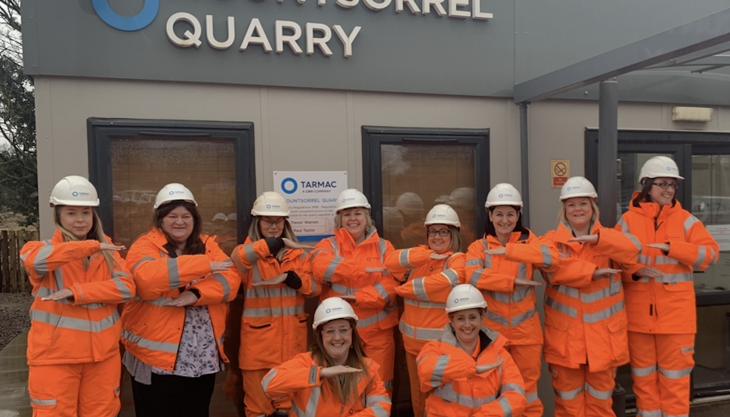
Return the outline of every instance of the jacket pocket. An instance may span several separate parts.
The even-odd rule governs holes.
[[[568,338],[569,334],[570,320],[555,314],[546,314],[545,319],[544,339],[545,347],[544,349],[546,353],[551,353],[563,357],[567,356]]]
[[[307,324],[309,315],[306,313],[299,313],[294,317],[295,321],[295,332],[293,344],[294,352],[299,353],[306,352],[307,342]]]
[[[626,315],[621,312],[608,319],[606,324],[612,353],[612,360],[624,362],[629,360],[628,354],[627,323]]]

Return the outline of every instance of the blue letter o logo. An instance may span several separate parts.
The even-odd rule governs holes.
[[[109,0],[92,0],[93,7],[100,18],[111,27],[124,31],[136,31],[147,27],[156,17],[159,11],[159,0],[145,0],[143,8],[140,13],[135,16],[121,16],[112,10],[108,3]]]
[[[297,191],[298,188],[296,180],[290,177],[288,177],[283,180],[281,184],[282,191],[287,194],[292,194]]]

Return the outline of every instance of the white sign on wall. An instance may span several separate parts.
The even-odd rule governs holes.
[[[301,241],[317,241],[333,235],[336,200],[340,193],[347,188],[347,171],[274,171],[274,191],[282,195],[286,200],[291,212],[289,219],[297,238]]]

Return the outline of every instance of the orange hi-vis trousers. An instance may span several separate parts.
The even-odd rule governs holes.
[[[629,331],[628,336],[630,355],[630,363],[633,382],[633,390],[636,395],[637,403],[637,415],[650,416],[685,416],[689,415],[690,389],[690,374],[694,364],[693,358],[695,334],[653,334],[633,332]]]
[[[509,352],[518,368],[524,381],[524,385],[527,402],[526,408],[522,415],[524,417],[542,417],[544,409],[542,402],[538,397],[537,387],[537,383],[540,377],[542,364],[541,360],[543,347],[542,345],[509,345],[504,348]]]
[[[292,406],[290,398],[285,398],[278,401],[272,401],[264,392],[262,386],[262,380],[271,369],[262,369],[260,370],[242,370],[242,374],[244,395],[244,401],[246,417],[264,417],[268,415],[273,414],[276,409],[285,409],[290,410]]]
[[[414,417],[424,417],[425,413],[425,403],[428,393],[422,392],[420,388],[420,382],[418,374],[417,364],[416,362],[417,356],[409,353],[405,351],[406,362],[409,375],[411,399],[411,401]]]
[[[373,337],[366,337],[361,335],[361,339],[363,343],[363,347],[365,354],[376,362],[380,366],[379,371],[380,376],[388,395],[392,397],[393,381],[394,376],[395,344],[393,333],[393,329],[382,330],[381,336]]]
[[[121,359],[119,353],[103,361],[77,364],[43,365],[37,365],[29,366],[29,394],[34,417],[109,417],[116,416],[121,409],[120,398]]]
[[[552,383],[555,393],[555,417],[598,417],[613,416],[612,403],[612,397],[615,384],[615,368],[594,372],[590,372],[587,365],[582,365],[577,369],[569,368],[549,363],[549,370],[552,376]]]

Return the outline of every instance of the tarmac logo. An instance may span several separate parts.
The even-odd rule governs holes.
[[[97,14],[105,23],[114,28],[119,30],[128,32],[140,30],[146,27],[152,23],[158,14],[160,5],[160,0],[145,0],[142,10],[136,16],[122,16],[112,10],[109,4],[109,0],[92,0],[92,4]]]

